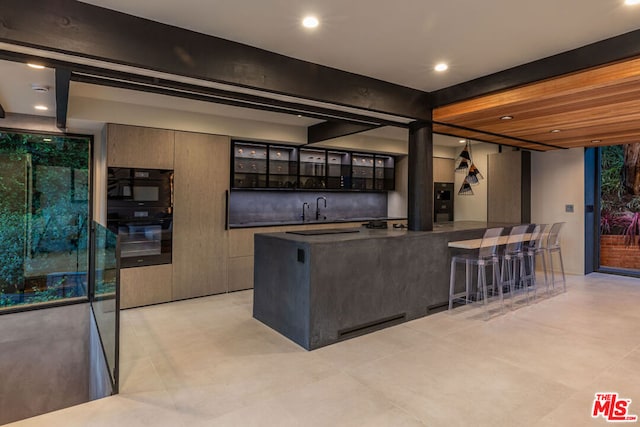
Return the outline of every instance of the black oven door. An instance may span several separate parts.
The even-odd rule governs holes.
[[[120,242],[121,268],[166,264],[170,264],[172,260],[172,217],[166,213],[166,209],[145,209],[133,211],[131,215],[116,215],[112,212],[108,221],[108,228],[119,236]]]
[[[172,195],[173,185],[173,170],[147,169],[125,168],[110,167],[108,170],[107,196],[110,207],[130,207],[134,206],[145,207],[169,207],[173,205]]]

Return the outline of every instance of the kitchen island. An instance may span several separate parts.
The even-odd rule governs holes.
[[[448,304],[450,257],[462,250],[447,248],[449,241],[480,238],[486,229],[498,225],[481,222],[457,222],[434,226],[434,231],[420,232],[393,229],[375,230],[363,228],[334,230],[307,231],[303,234],[285,233],[256,234],[255,241],[254,282],[254,317],[309,350],[423,316],[439,310]]]

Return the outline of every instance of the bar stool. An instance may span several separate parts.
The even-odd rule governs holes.
[[[472,286],[471,270],[473,265],[477,265],[478,270],[477,287],[477,293],[475,301],[479,301],[482,297],[486,312],[488,315],[488,293],[486,275],[486,267],[491,265],[493,272],[493,284],[494,289],[498,282],[497,277],[497,273],[499,262],[496,251],[500,235],[502,234],[503,228],[492,228],[486,230],[482,239],[479,250],[477,254],[468,254],[456,255],[452,257],[451,264],[449,300],[449,305],[448,309],[452,311],[454,301],[458,300],[462,301],[466,304],[472,302],[471,298],[471,284]],[[456,267],[458,263],[464,263],[466,275],[465,286],[465,292],[455,293],[455,283]],[[498,287],[501,304],[503,305],[503,300],[502,289]]]
[[[545,252],[548,254],[550,267],[551,279],[551,285],[554,290],[556,285],[555,274],[553,264],[553,253],[558,253],[560,263],[560,267],[562,275],[563,292],[566,292],[566,281],[561,250],[559,238],[559,234],[565,222],[560,222],[558,223],[554,223],[551,227],[544,248]]]
[[[525,283],[522,280],[525,275],[525,267],[523,247],[524,242],[524,238],[530,225],[520,225],[512,227],[509,234],[505,248],[500,257],[500,276],[499,287],[504,294],[504,288],[508,289],[511,300],[511,306],[513,307],[517,285]],[[528,293],[527,295],[527,304],[528,302]]]
[[[528,281],[534,288],[534,300],[535,298],[537,289],[536,266],[536,262],[537,256],[540,256],[542,263],[542,270],[544,277],[544,282],[547,295],[549,294],[549,284],[547,274],[546,259],[545,255],[544,242],[548,237],[548,226],[545,224],[537,224],[531,233],[530,239],[528,244],[525,248],[525,255],[528,261],[529,271],[523,278]]]

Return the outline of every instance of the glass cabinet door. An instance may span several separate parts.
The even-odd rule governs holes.
[[[364,154],[352,154],[352,189],[361,190],[374,190],[374,155]]]
[[[238,188],[263,188],[267,186],[267,148],[265,145],[235,142],[234,145],[234,174],[233,187]]]
[[[300,170],[300,188],[309,189],[326,189],[326,156],[327,152],[325,150],[303,149],[301,147],[299,164]]]
[[[383,191],[386,190],[394,190],[395,186],[395,176],[394,158],[390,156],[379,155],[375,154],[375,189]]]
[[[327,174],[327,189],[340,189],[351,188],[351,156],[349,152],[331,151],[327,151],[327,165],[328,169]]]
[[[297,158],[297,153],[298,149],[294,147],[280,146],[269,145],[269,181],[268,186],[271,188],[297,188],[297,176],[298,172],[297,167],[298,163]]]

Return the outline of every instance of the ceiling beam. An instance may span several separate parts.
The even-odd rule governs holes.
[[[12,44],[31,47],[167,73],[258,90],[416,119],[428,119],[429,93],[300,60],[242,44],[133,16],[73,0],[3,0],[0,28],[0,41]]]
[[[56,108],[56,126],[62,130],[66,129],[67,125],[69,94],[71,75],[71,70],[67,68],[56,68],[55,73]]]
[[[316,124],[307,128],[307,144],[312,144],[336,138],[350,135],[381,127],[381,125],[375,124],[360,124],[348,123],[341,121],[327,121],[325,122]]]
[[[597,42],[581,47],[492,74],[442,89],[432,92],[431,99],[434,108],[446,105],[503,90],[543,80],[634,57],[640,56],[640,29],[631,32]]]
[[[211,102],[238,107],[254,109],[285,114],[293,114],[323,120],[338,119],[347,123],[376,125],[377,126],[386,125],[406,128],[406,124],[345,112],[310,106],[302,104],[271,100],[266,98],[243,94],[229,94],[225,91],[220,91],[216,89],[184,84],[178,82],[162,81],[141,76],[127,75],[115,79],[110,72],[108,77],[103,77],[98,74],[88,74],[81,72],[72,72],[71,80],[77,82],[139,91],[177,97],[207,102]]]
[[[5,112],[5,111],[1,104],[0,105],[0,119],[4,119],[6,115]]]

